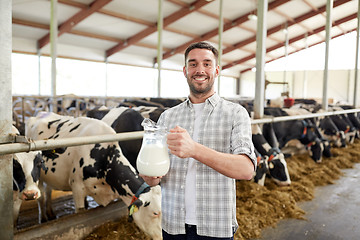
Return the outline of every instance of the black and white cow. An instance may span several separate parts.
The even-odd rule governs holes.
[[[25,153],[26,152],[17,153],[13,154],[13,215],[14,227],[16,227],[17,220],[19,215],[20,208],[23,200],[34,200],[38,199],[42,195],[38,186],[40,175],[41,168],[45,169],[44,162],[40,151],[32,151]],[[12,134],[19,135],[18,131],[14,126],[12,129]]]
[[[264,186],[265,182],[266,176],[269,172],[268,163],[268,157],[266,156],[261,155],[255,148],[255,154],[257,158],[257,167],[253,178],[254,182],[260,184],[258,185]]]
[[[143,131],[143,128],[141,124],[144,118],[140,113],[132,108],[124,107],[109,108],[102,106],[103,107],[98,107],[88,111],[87,113],[87,117],[98,119],[103,121],[114,129],[116,133],[130,132],[137,131]],[[141,147],[142,141],[140,138],[135,140],[123,141],[119,142],[120,147],[124,155],[128,160],[132,166],[136,169],[136,163],[137,157]]]
[[[330,117],[336,125],[341,132],[342,130],[345,134],[346,139],[347,143],[353,144],[356,136],[357,134],[357,130],[352,123],[348,117],[347,114],[341,114],[339,115],[334,115],[330,116]],[[339,111],[344,110],[340,107],[334,106],[329,107],[330,112],[331,111]]]
[[[357,130],[356,137],[356,138],[360,138],[360,119],[359,112],[355,113],[349,113],[347,114],[348,118],[356,129]],[[343,105],[339,107],[343,108],[342,109],[346,110],[350,109],[354,109],[354,107],[352,106],[347,105]]]
[[[142,106],[141,106],[136,106],[138,107],[134,107],[133,109],[139,112],[144,118],[148,118],[155,122],[157,122],[160,116],[167,108],[161,107]]]
[[[323,155],[326,157],[331,157],[331,148],[330,141],[325,138],[319,128],[316,124],[317,123],[315,118],[308,118],[301,121],[305,121],[308,126],[311,126],[314,132],[319,139],[321,143],[323,146]],[[289,116],[302,115],[311,115],[311,111],[310,113],[307,109],[293,107],[289,109],[285,108],[281,110],[285,111]],[[306,147],[311,148],[316,148],[316,144],[312,144]]]
[[[267,174],[275,181],[275,183],[281,186],[292,184],[290,178],[288,171],[287,164],[285,160],[284,154],[282,153],[278,147],[272,147],[265,138],[262,133],[260,126],[256,124],[252,124],[252,139],[254,146],[258,153],[258,156],[262,156],[267,160],[267,164],[263,164],[257,171],[263,172],[264,168],[268,170]],[[256,176],[255,183],[257,180],[260,176]],[[260,174],[257,172],[258,175]]]
[[[184,98],[156,98],[153,97],[149,98],[144,98],[144,100],[146,100],[150,102],[153,102],[161,104],[162,106],[166,108],[173,107],[181,103],[186,99]]]
[[[156,102],[152,102],[148,100],[144,99],[124,99],[124,101],[118,105],[120,106],[131,107],[140,106],[157,107],[165,107],[161,104]]]
[[[143,106],[135,107],[130,108],[122,106],[114,108],[109,108],[102,106],[103,107],[98,107],[88,111],[86,117],[95,118],[103,121],[114,129],[117,133],[139,131],[144,130],[141,124],[144,118],[148,118],[156,122],[157,122],[162,112],[166,110],[165,108],[147,106]],[[123,153],[128,160],[135,169],[137,169],[136,164],[137,157],[142,145],[142,139],[136,139],[138,140],[123,141],[119,143]]]
[[[324,138],[327,139],[330,143],[336,147],[346,147],[346,139],[344,131],[340,131],[336,125],[330,117],[319,117],[314,119],[314,121],[319,130]]]
[[[315,162],[321,162],[324,147],[321,141],[317,136],[314,130],[314,126],[303,120],[290,120],[292,121],[287,121],[271,123],[264,124],[263,129],[263,133],[266,139],[267,134],[272,128],[275,133],[277,139],[279,143],[279,149],[283,148],[286,144],[288,142],[293,139],[296,139],[306,146],[308,150],[310,155]],[[265,108],[264,111],[265,114],[277,117],[282,116],[289,116],[286,112],[279,108]]]
[[[146,185],[141,177],[139,177],[135,170],[124,156],[117,142],[110,143],[102,143],[60,148],[53,151],[43,151],[46,170],[41,172],[40,183],[39,182],[40,189],[46,191],[46,199],[41,197],[39,202],[41,210],[42,220],[48,217],[54,217],[49,201],[51,198],[51,189],[55,189],[65,191],[72,191],[75,204],[76,213],[85,209],[85,200],[86,196],[90,196],[99,204],[105,206],[115,199],[122,199],[126,205],[128,205],[133,218],[138,227],[154,239],[161,239],[161,193],[160,186],[150,187]],[[61,116],[54,113],[41,112],[35,117],[29,118],[26,124],[26,136],[34,140],[45,139],[54,139],[111,134],[117,134],[114,130],[104,122],[99,120],[85,117],[80,117],[76,118],[67,116]],[[46,211],[47,217],[45,213],[45,199],[47,202]]]
[[[323,139],[328,140],[330,144],[336,147],[346,147],[346,137],[344,131],[339,130],[339,129],[333,121],[331,117],[327,116],[323,116],[321,117],[316,117],[311,120],[315,125],[319,131]],[[314,100],[308,100],[300,99],[295,101],[295,105],[290,109],[297,111],[302,113],[300,114],[319,113],[324,112],[321,104],[319,104]],[[307,111],[305,113],[302,111]],[[326,149],[323,150],[326,151]]]

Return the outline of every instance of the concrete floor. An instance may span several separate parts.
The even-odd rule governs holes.
[[[353,169],[349,169],[343,170],[344,176],[335,182],[335,184],[322,187],[315,188],[315,198],[311,201],[299,203],[299,205],[306,213],[307,220],[288,219],[280,221],[278,225],[274,228],[267,228],[263,230],[261,240],[360,240],[360,164],[355,164]]]

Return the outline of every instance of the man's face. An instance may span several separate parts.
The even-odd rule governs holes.
[[[186,59],[186,64],[183,69],[184,74],[187,79],[190,90],[195,95],[199,94],[214,93],[214,82],[219,73],[219,68],[216,64],[216,60],[214,55],[211,50],[203,49],[194,49],[189,52],[187,60]]]

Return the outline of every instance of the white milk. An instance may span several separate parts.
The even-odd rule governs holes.
[[[147,176],[163,176],[168,172],[170,165],[169,155],[167,149],[167,148],[162,145],[156,144],[146,144],[144,145],[143,145],[139,153],[136,164],[137,164],[137,168],[139,172],[140,173]]]

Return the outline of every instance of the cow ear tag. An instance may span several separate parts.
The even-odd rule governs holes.
[[[272,169],[274,168],[274,164],[271,162],[269,162],[269,168]]]
[[[139,210],[138,207],[134,204],[130,207],[129,214],[130,216],[134,215],[132,214],[138,211]]]

